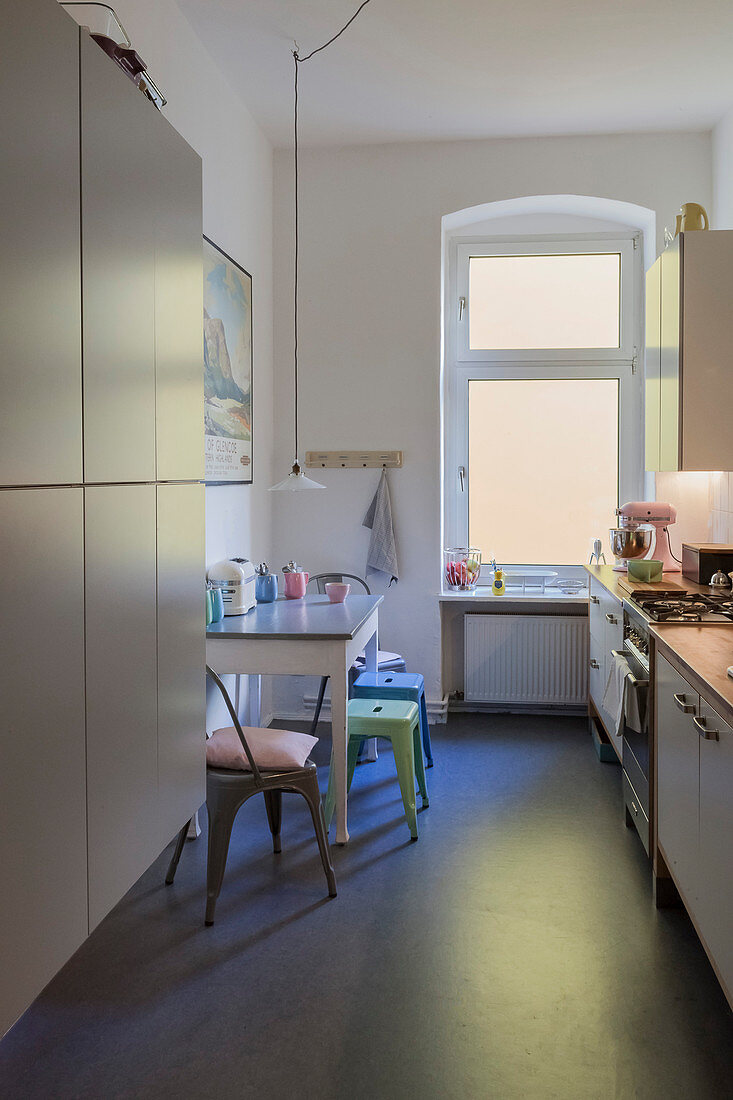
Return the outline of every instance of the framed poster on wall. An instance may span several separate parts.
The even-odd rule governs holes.
[[[210,240],[204,236],[204,382],[205,480],[207,484],[251,483],[253,479],[252,452],[252,276]]]

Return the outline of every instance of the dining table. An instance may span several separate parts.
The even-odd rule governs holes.
[[[327,595],[309,594],[298,599],[279,598],[269,603],[259,603],[245,614],[227,617],[206,627],[206,662],[220,675],[309,675],[330,677],[333,760],[336,796],[336,843],[345,844],[349,838],[347,823],[347,710],[350,670],[360,655],[364,655],[364,671],[376,673],[378,656],[378,607],[384,597],[371,595],[349,595],[342,603],[331,603]],[[257,679],[251,691],[250,725],[259,725],[259,692]]]

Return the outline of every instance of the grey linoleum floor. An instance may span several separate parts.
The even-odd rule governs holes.
[[[649,870],[638,838],[623,825],[619,767],[599,764],[581,719],[464,716],[434,730],[435,768],[428,772],[432,806],[420,815],[420,841],[410,845],[389,754],[357,769],[350,806],[351,844],[333,850],[340,896],[329,902],[304,803],[291,796],[285,803],[282,856],[272,856],[263,805],[253,799],[239,816],[214,928],[203,928],[205,838],[187,844],[173,888],[162,885],[168,853],[141,879],[0,1045],[0,1096],[11,1098],[232,1097],[376,1098],[615,1098],[715,1100],[733,1096],[733,1018],[684,910],[656,912],[651,900]]]

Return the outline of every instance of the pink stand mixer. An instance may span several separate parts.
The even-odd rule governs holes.
[[[615,510],[619,519],[618,526],[609,530],[611,551],[618,560],[614,567],[615,571],[626,571],[628,559],[652,559],[662,561],[663,572],[680,572],[680,565],[672,556],[669,538],[668,527],[676,521],[676,510],[671,504],[659,502],[633,501]]]

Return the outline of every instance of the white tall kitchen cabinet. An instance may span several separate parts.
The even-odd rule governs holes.
[[[733,312],[729,306],[733,296],[733,230],[682,232],[665,250],[646,274],[645,394],[646,436],[646,469],[652,471],[700,471],[733,469],[733,434],[730,430],[729,410],[733,401]]]
[[[1,640],[0,785],[0,1035],[8,1028],[204,800],[203,448],[201,163],[199,157],[54,0],[27,0],[6,9],[3,27],[3,155],[0,172],[2,206],[0,468]]]

